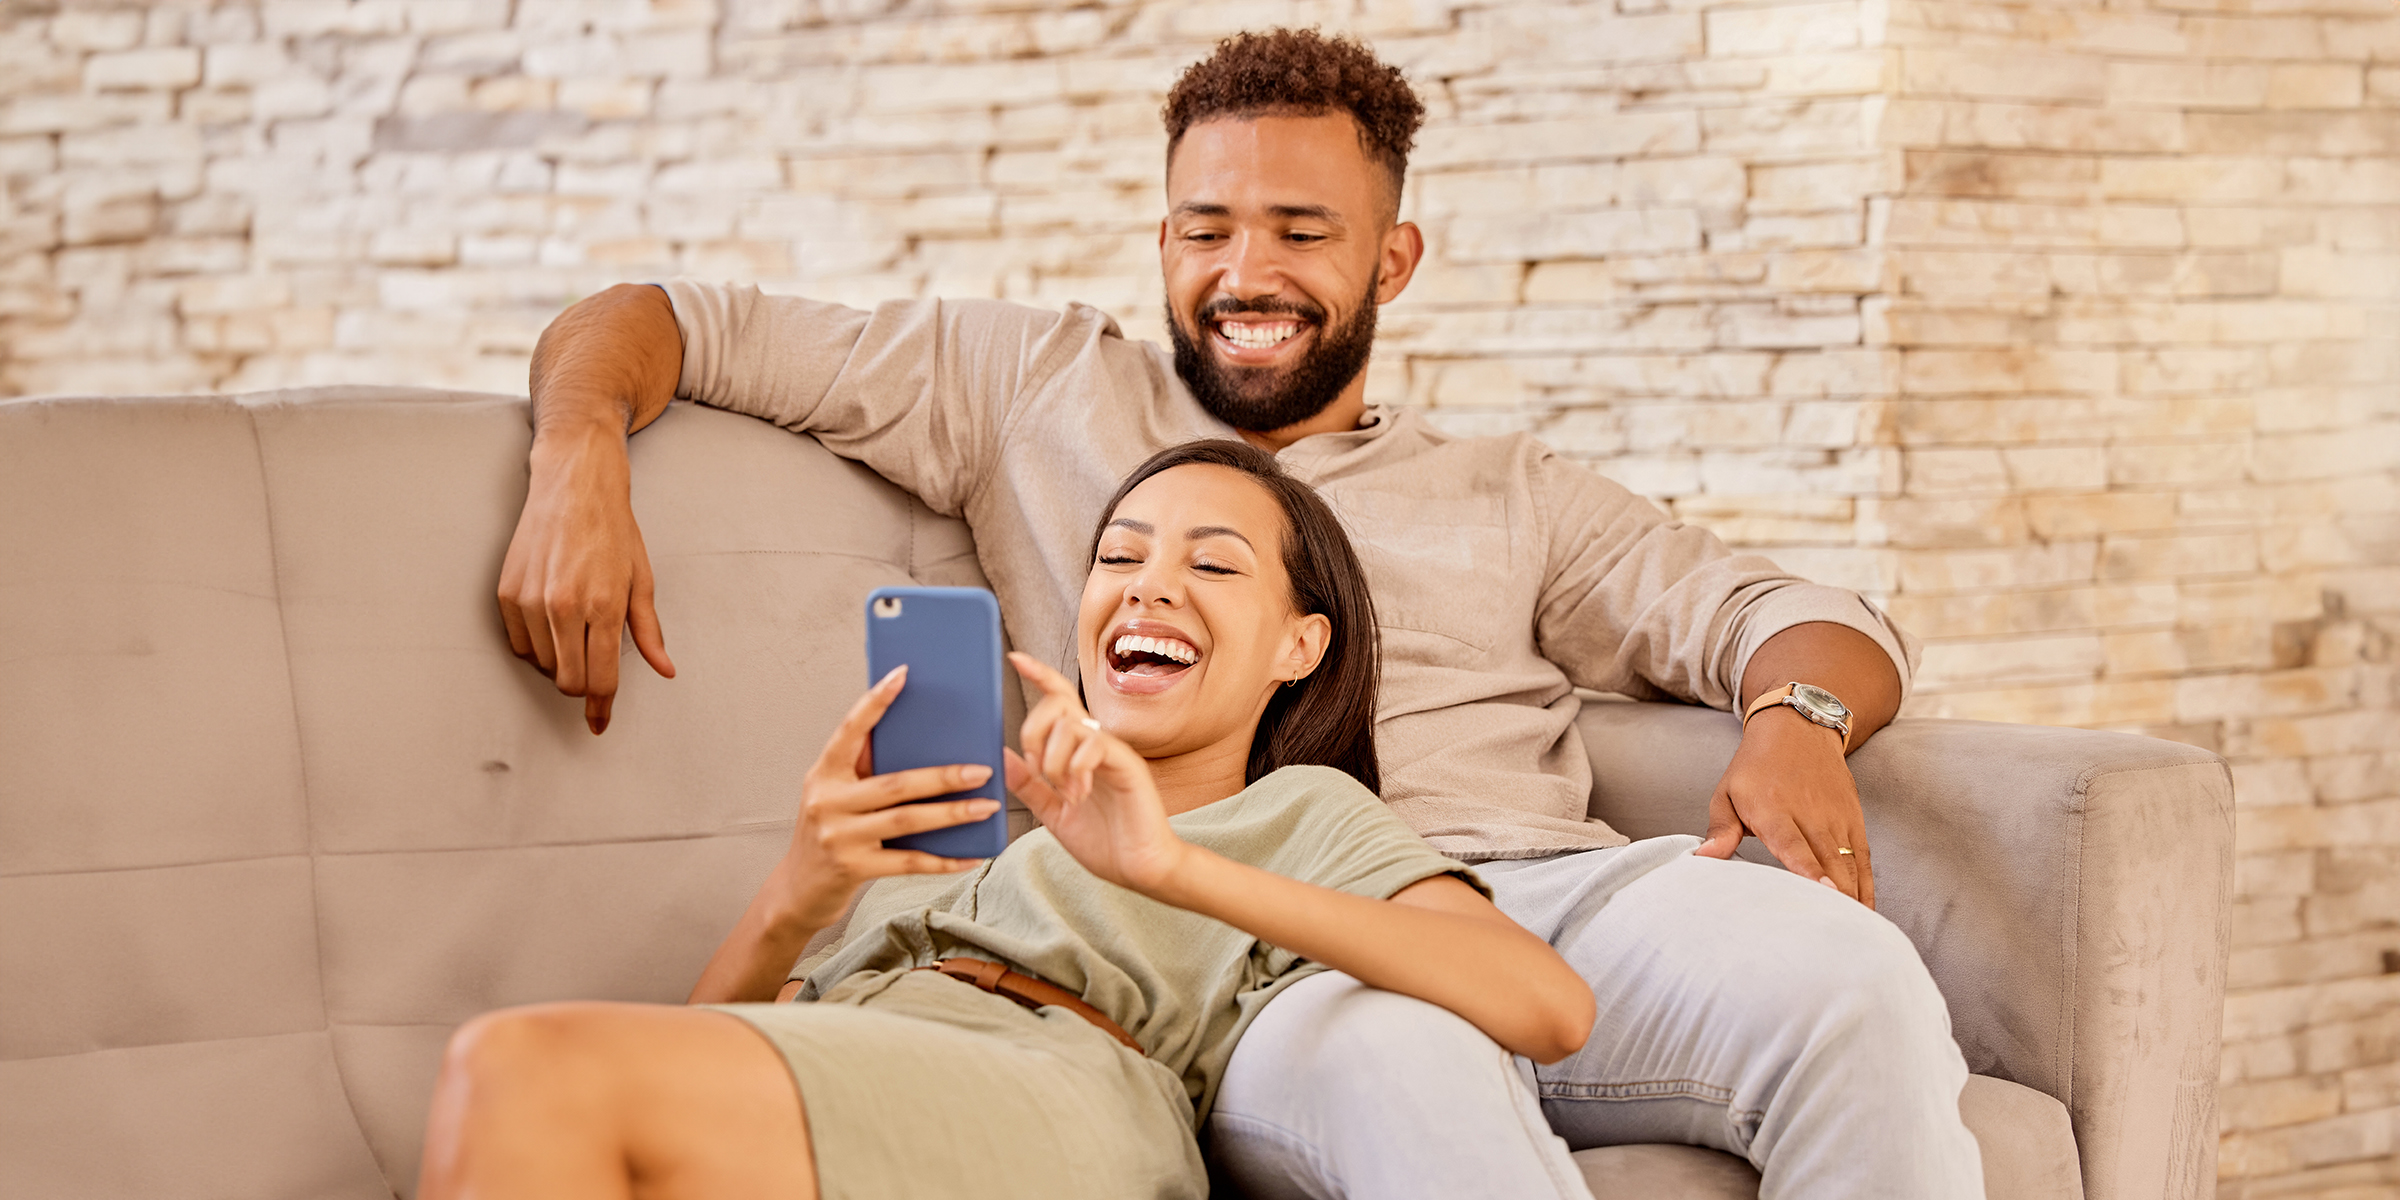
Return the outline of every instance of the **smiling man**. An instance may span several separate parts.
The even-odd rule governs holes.
[[[1177,81],[1166,106],[1168,210],[1158,232],[1172,349],[1126,341],[1108,316],[1076,304],[1059,313],[988,301],[901,300],[868,311],[693,282],[613,288],[562,313],[536,349],[531,487],[498,590],[513,647],[584,703],[595,734],[609,723],[623,625],[654,669],[672,675],[631,508],[625,440],[679,395],[802,430],[969,523],[1017,647],[1065,647],[1089,522],[1125,471],[1162,446],[1203,437],[1243,437],[1319,488],[1351,526],[1367,565],[1383,645],[1382,794],[1395,811],[1447,853],[1477,863],[1502,909],[1556,946],[1595,988],[1601,1018],[1584,1050],[1523,1082],[1489,1040],[1442,1011],[1326,974],[1293,987],[1260,1013],[1227,1072],[1209,1143],[1225,1171],[1257,1196],[1582,1195],[1564,1145],[1680,1140],[1740,1153],[1762,1170],[1762,1196],[1945,1197],[1981,1194],[1977,1149],[1955,1106],[1965,1074],[1941,998],[1906,939],[1874,913],[1869,846],[1845,757],[1897,711],[1910,658],[1904,635],[1856,594],[1813,585],[1724,545],[1528,438],[1446,438],[1412,413],[1367,405],[1364,379],[1378,307],[1403,293],[1425,251],[1420,230],[1398,220],[1406,160],[1424,109],[1402,76],[1355,41],[1284,30],[1229,39]],[[1713,799],[1708,835],[1627,841],[1585,813],[1592,782],[1577,730],[1578,688],[1677,698],[1746,713],[1744,738]],[[1115,666],[1166,680],[1208,666],[1195,648],[1133,645]],[[1754,832],[1792,873],[1726,860]]]

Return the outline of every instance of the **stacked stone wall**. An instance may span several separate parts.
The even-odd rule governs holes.
[[[2400,589],[2400,19],[2391,0],[1616,0],[1615,4],[1396,0],[1052,3],[1047,0],[186,0],[138,5],[0,1],[0,393],[230,390],[329,382],[421,383],[520,391],[533,338],[563,304],[616,281],[692,273],[857,303],[922,294],[1097,303],[1138,336],[1159,337],[1160,99],[1177,70],[1235,28],[1307,23],[1362,33],[1415,78],[1431,107],[1405,203],[1432,250],[1409,295],[1386,310],[1370,389],[1463,433],[1528,429],[1727,539],[1882,599],[1929,643],[1911,713],[2129,728],[2212,747],[2234,762],[2239,796],[2237,915],[2222,1108],[2224,1196],[2400,1194],[2400,736],[2392,665]]]

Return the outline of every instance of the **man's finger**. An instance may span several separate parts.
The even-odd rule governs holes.
[[[586,666],[584,648],[589,626],[581,614],[554,607],[549,615],[557,660],[555,666],[554,682],[563,694],[581,697],[586,694]]]
[[[549,615],[538,598],[521,596],[518,601],[518,608],[532,646],[533,660],[538,670],[555,681],[556,655]]]
[[[519,611],[510,594],[504,590],[497,601],[512,652],[516,656],[529,662],[536,661],[533,642],[524,615]]]
[[[627,617],[635,647],[644,659],[660,677],[671,679],[676,676],[676,669],[666,650],[662,629],[658,620],[653,602],[646,596],[637,596],[629,606]]]
[[[1727,787],[1721,781],[1711,799],[1707,835],[1694,853],[1721,859],[1731,859],[1748,831],[1735,810]]]
[[[1854,836],[1829,827],[1812,827],[1796,824],[1795,829],[1822,867],[1821,875],[1831,879],[1837,890],[1854,899],[1861,899],[1859,886],[1860,866],[1853,841],[1845,840]],[[1840,853],[1845,849],[1852,850],[1850,854]]]
[[[587,626],[585,641],[587,725],[595,736],[604,731],[605,718],[618,688],[618,673],[621,632],[618,623],[604,620]],[[598,714],[594,715],[592,703],[595,699],[600,702]]]
[[[662,629],[655,608],[654,582],[645,551],[636,554],[633,584],[628,600],[627,619],[635,646],[644,659],[661,677],[673,679],[677,671],[666,650]]]
[[[1841,881],[1832,877],[1822,860],[1796,825],[1786,821],[1753,830],[1774,856],[1789,871],[1813,882],[1831,881],[1838,891]]]
[[[1862,829],[1853,844],[1859,900],[1871,910],[1875,908],[1875,892],[1870,851]]]

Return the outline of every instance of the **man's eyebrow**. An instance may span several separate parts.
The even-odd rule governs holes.
[[[1187,530],[1186,537],[1195,541],[1217,536],[1229,536],[1241,541],[1255,552],[1255,547],[1246,536],[1233,528],[1222,526],[1196,526]]]
[[[1346,222],[1335,208],[1324,205],[1277,204],[1268,206],[1268,215],[1283,219],[1317,220],[1338,226],[1346,226]],[[1175,215],[1186,217],[1221,218],[1233,215],[1230,206],[1215,202],[1185,201],[1175,207]]]
[[[1322,205],[1271,205],[1268,211],[1275,216],[1290,219],[1311,219],[1323,221],[1337,226],[1346,224],[1338,212],[1330,207]]]

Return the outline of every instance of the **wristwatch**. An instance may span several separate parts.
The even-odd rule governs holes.
[[[1840,735],[1845,752],[1849,745],[1852,714],[1843,703],[1830,692],[1816,686],[1795,681],[1764,692],[1754,700],[1742,716],[1744,724],[1761,712],[1776,706],[1788,706],[1813,723],[1834,730]]]

